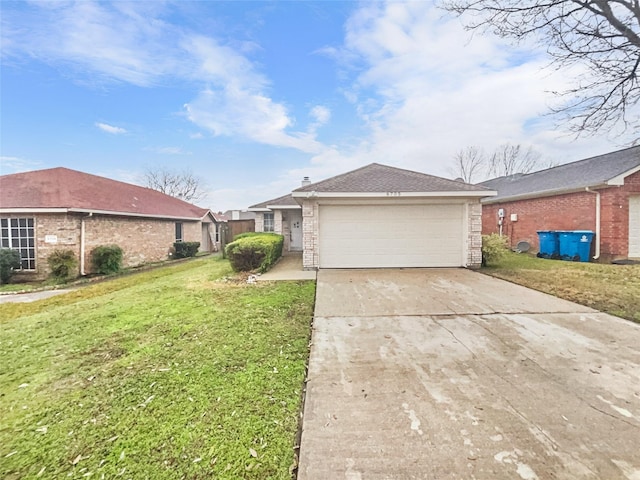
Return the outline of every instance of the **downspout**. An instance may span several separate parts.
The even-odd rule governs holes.
[[[81,227],[80,250],[80,276],[86,276],[85,269],[85,219],[93,216],[93,212],[90,212],[86,217],[82,217],[81,222]]]
[[[601,220],[601,197],[600,192],[594,191],[587,187],[586,186],[585,190],[596,195],[596,205],[595,212],[596,232],[595,232],[597,240],[595,246],[595,254],[592,259],[596,260],[600,258],[600,242]]]

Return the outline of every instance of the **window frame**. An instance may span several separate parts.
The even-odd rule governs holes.
[[[0,246],[3,248],[10,248],[16,250],[20,253],[21,262],[20,271],[32,272],[37,270],[36,239],[36,224],[35,217],[2,217],[0,220]]]
[[[275,230],[275,217],[274,212],[265,212],[263,215],[263,232],[274,232]],[[270,221],[268,223],[268,217]]]
[[[185,241],[184,240],[184,227],[183,222],[175,222],[175,241],[176,243]]]

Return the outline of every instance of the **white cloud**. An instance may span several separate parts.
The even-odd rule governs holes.
[[[322,145],[316,141],[313,134],[301,132],[289,132],[294,123],[285,106],[272,100],[266,93],[269,81],[256,70],[248,59],[231,48],[221,45],[213,39],[201,36],[193,36],[183,41],[183,46],[198,66],[194,74],[207,83],[209,87],[200,91],[199,95],[184,106],[188,119],[200,127],[206,129],[216,136],[240,136],[261,144],[291,148],[311,153],[316,153],[322,150]]]
[[[37,169],[43,165],[39,162],[33,161],[31,160],[13,156],[0,156],[0,171],[4,174],[10,173],[8,171],[9,170],[13,171],[11,173],[15,173],[27,171]]]
[[[192,155],[192,152],[186,151],[179,147],[150,147],[145,149],[146,150],[154,152],[159,154],[166,155]]]
[[[379,162],[448,177],[453,155],[464,146],[475,145],[491,150],[503,142],[531,145],[549,158],[564,162],[611,150],[611,138],[586,138],[572,144],[554,124],[552,118],[542,116],[556,100],[549,92],[564,90],[568,85],[568,73],[544,69],[549,57],[533,45],[511,46],[493,36],[472,36],[465,32],[457,19],[447,18],[429,2],[389,2],[385,3],[365,3],[347,20],[343,47],[322,50],[338,62],[349,77],[345,82],[344,98],[353,103],[368,132],[350,147],[342,146],[333,150],[325,150],[314,157],[307,168],[291,170],[290,175],[310,174],[318,180],[363,164]],[[573,153],[567,158],[568,149]]]
[[[96,122],[95,125],[97,127],[101,130],[108,133],[116,135],[120,134],[124,134],[127,133],[127,130],[121,127],[114,126],[104,123],[100,122]]]
[[[94,83],[118,81],[144,87],[153,86],[176,79],[192,83],[199,92],[194,99],[185,103],[186,117],[198,126],[216,135],[237,136],[262,144],[296,149],[306,152],[319,152],[323,148],[315,139],[313,133],[292,131],[294,121],[284,105],[273,100],[268,93],[269,81],[246,56],[258,48],[251,42],[235,42],[240,45],[237,50],[224,44],[219,39],[187,31],[164,20],[169,8],[161,2],[115,2],[109,3],[76,2],[45,5],[36,3],[6,24],[14,26],[3,31],[3,55],[26,54],[53,65],[71,67],[79,81]],[[111,133],[125,133],[100,123],[100,128]]]

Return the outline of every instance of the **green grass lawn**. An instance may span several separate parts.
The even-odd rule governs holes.
[[[640,265],[620,265],[572,262],[542,259],[529,255],[509,252],[503,259],[483,269],[484,273],[516,283],[611,314],[640,323]]]
[[[314,282],[245,283],[234,281],[227,262],[218,258],[206,258],[87,286],[65,295],[30,304],[0,304],[0,478],[123,478],[140,479],[221,478],[290,479],[308,351],[315,287]]]

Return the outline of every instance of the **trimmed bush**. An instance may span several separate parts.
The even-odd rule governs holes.
[[[234,241],[226,246],[225,253],[235,271],[248,271],[257,270],[262,273],[270,269],[282,254],[284,239],[282,235],[271,233],[250,233],[238,235]]]
[[[233,238],[233,241],[239,240],[239,239],[258,236],[265,235],[278,235],[270,232],[245,232],[237,235]]]
[[[92,264],[97,273],[104,274],[110,274],[117,273],[122,268],[123,251],[118,245],[105,245],[96,247],[92,252]]]
[[[62,281],[66,281],[77,276],[77,268],[78,262],[73,251],[71,250],[55,250],[48,256],[47,261],[51,272],[51,276],[57,280]]]
[[[176,242],[173,244],[175,252],[174,259],[182,258],[195,257],[198,251],[201,242]]]
[[[5,284],[9,283],[15,270],[20,268],[21,264],[21,257],[19,251],[8,248],[0,248],[0,283]]]
[[[501,259],[508,251],[507,238],[494,233],[494,234],[482,236],[482,265],[485,266],[489,263],[495,262]]]

